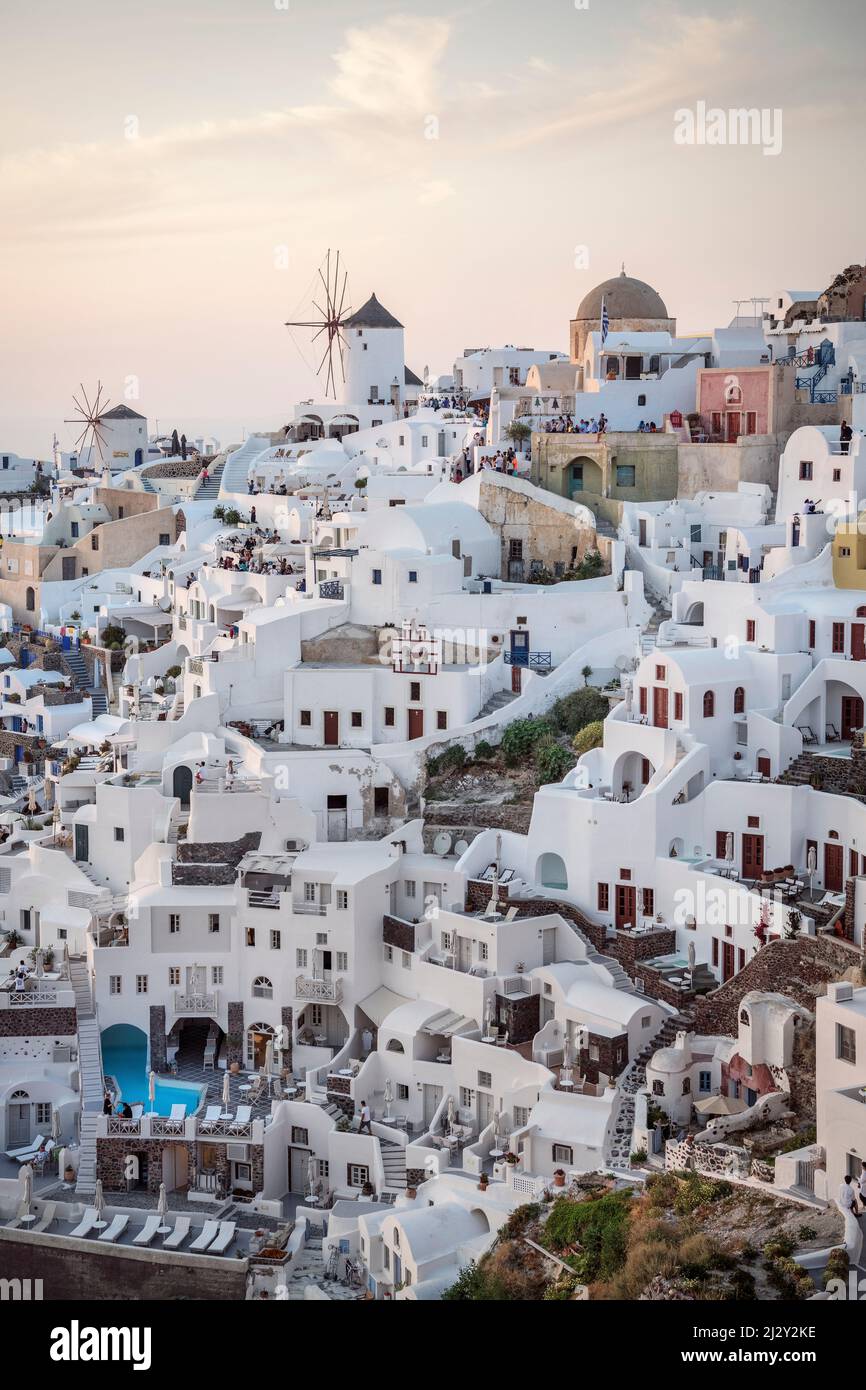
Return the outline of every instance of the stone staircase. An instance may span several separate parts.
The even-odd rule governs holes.
[[[74,688],[84,694],[89,694],[92,702],[93,718],[108,711],[108,700],[104,689],[91,685],[90,670],[79,650],[71,649],[61,653],[61,658],[67,674],[71,678]]]
[[[222,461],[213,471],[209,471],[209,477],[207,483],[201,485],[195,495],[195,501],[210,500],[216,501],[218,498],[222,476],[226,461]]]
[[[500,690],[493,695],[482,708],[475,717],[477,720],[483,718],[502,709],[508,705],[516,698],[516,694],[511,691]]]
[[[96,1135],[97,1115],[102,1112],[103,1092],[103,1072],[99,1031],[88,968],[84,960],[70,960],[70,980],[75,993],[77,1020],[81,1106],[79,1142],[79,1164],[75,1193],[87,1196],[94,1194],[96,1181]]]
[[[640,1051],[618,1082],[622,1099],[616,1122],[609,1158],[612,1167],[629,1168],[632,1149],[635,1114],[635,1095],[646,1085],[646,1066],[653,1053],[661,1048],[668,1047],[674,1043],[677,1033],[691,1030],[694,1025],[694,1016],[689,1010],[667,1017],[658,1032]]]
[[[169,714],[169,721],[174,721],[178,720],[183,716],[185,708],[185,703],[183,693],[177,693]]]
[[[407,1185],[405,1150],[403,1146],[391,1140],[380,1138],[379,1142],[385,1178],[385,1187],[390,1190],[397,1191],[405,1190]]]

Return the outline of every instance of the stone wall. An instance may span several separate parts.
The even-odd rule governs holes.
[[[662,1001],[679,1010],[692,1004],[696,997],[694,991],[682,989],[668,983],[659,972],[641,963],[636,963],[634,970],[634,980],[640,982],[647,997]]]
[[[211,886],[234,884],[237,874],[237,866],[246,854],[258,849],[262,832],[250,832],[236,841],[218,842],[179,842],[176,862],[172,864],[172,883],[176,885]]]
[[[414,952],[415,946],[415,926],[402,920],[386,914],[383,918],[383,930],[382,937],[384,944],[409,952]]]
[[[160,1185],[164,1179],[163,1166],[163,1154],[169,1145],[182,1145],[187,1151],[188,1172],[191,1176],[195,1172],[197,1141],[169,1138],[145,1139],[131,1135],[97,1138],[96,1175],[101,1178],[106,1192],[125,1193],[128,1189],[126,1177],[126,1158],[133,1154],[139,1161],[139,1186],[144,1185],[149,1193],[158,1194]],[[252,1192],[261,1192],[264,1182],[263,1145],[239,1139],[231,1142],[247,1144],[252,1174]],[[216,1174],[224,1192],[231,1192],[230,1167],[226,1144],[213,1142],[212,1148],[216,1161]]]
[[[736,976],[696,1002],[694,1031],[699,1034],[737,1036],[739,1004],[745,994],[753,990],[783,993],[814,1013],[816,998],[825,994],[827,983],[846,977],[846,972],[859,969],[860,952],[839,938],[821,936],[800,938],[791,941],[775,940],[763,947]]]
[[[329,1102],[337,1107],[343,1114],[349,1118],[353,1117],[355,1112],[355,1104],[350,1092],[351,1078],[341,1076],[337,1074],[329,1074],[326,1083],[326,1093]]]
[[[512,998],[496,994],[497,1016],[505,1021],[499,1025],[507,1030],[509,1043],[517,1045],[531,1040],[540,1029],[540,1006],[541,996],[536,994]]]
[[[166,1013],[164,1005],[151,1005],[149,1011],[150,1067],[157,1072],[165,1071],[167,1065],[166,1046]]]
[[[580,1070],[586,1080],[598,1085],[601,1075],[611,1078],[618,1076],[629,1063],[628,1035],[624,1033],[613,1037],[601,1036],[588,1031],[587,1036],[587,1047],[580,1049]],[[598,1055],[596,1060],[591,1059],[590,1049],[597,1049]]]
[[[228,1066],[235,1062],[243,1067],[244,1061],[244,1001],[233,1001],[227,1003],[227,1028],[226,1057]],[[238,1043],[233,1038],[240,1038]]]
[[[247,1260],[221,1258],[110,1245],[49,1234],[41,1237],[19,1231],[0,1228],[0,1257],[5,1277],[41,1279],[45,1301],[60,1302],[85,1296],[92,1301],[130,1301],[198,1300],[242,1302],[245,1296]]]
[[[58,1039],[72,1037],[77,1033],[77,1019],[75,1007],[58,1008],[41,1006],[28,1007],[24,1006],[16,1006],[0,1010],[0,1037],[43,1037],[52,1035]]]

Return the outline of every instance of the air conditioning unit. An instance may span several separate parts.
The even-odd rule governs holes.
[[[247,1162],[249,1145],[245,1143],[228,1143],[226,1147],[227,1149],[227,1160],[237,1162]]]

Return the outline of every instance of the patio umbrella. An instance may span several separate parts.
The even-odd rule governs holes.
[[[33,1170],[31,1165],[24,1163],[19,1172],[19,1183],[21,1191],[21,1195],[17,1214],[19,1219],[23,1219],[29,1217],[31,1213],[33,1186]]]
[[[732,863],[734,859],[734,838],[732,832],[728,832],[725,841],[725,859],[728,863]]]
[[[59,1109],[56,1107],[52,1107],[51,1128],[51,1137],[55,1144],[59,1143],[61,1136],[61,1122]]]
[[[156,1080],[156,1073],[152,1069],[149,1074],[148,1083],[148,1096],[150,1104],[150,1111],[154,1114],[155,1104]]]
[[[231,1093],[230,1074],[227,1068],[223,1076],[222,1094],[222,1100],[224,1112],[228,1112],[231,1104]]]
[[[107,1224],[104,1219],[105,1201],[103,1191],[103,1186],[102,1179],[96,1179],[95,1192],[93,1200],[93,1206],[97,1214],[97,1220],[95,1225],[99,1227]]]
[[[690,941],[688,944],[688,958],[690,977],[693,976],[696,965],[696,949],[694,941]]]
[[[813,883],[812,885],[813,876],[816,871],[817,865],[817,853],[814,845],[809,847],[807,857],[807,871],[809,875],[809,889],[811,898]]]
[[[447,1103],[447,1122],[449,1129],[454,1125],[456,1116],[454,1097],[449,1095]]]
[[[695,1102],[695,1110],[702,1114],[719,1116],[739,1114],[749,1108],[743,1100],[719,1094]]]
[[[316,1190],[318,1177],[316,1161],[312,1154],[308,1157],[307,1172],[309,1195],[313,1195]]]
[[[35,786],[31,786],[28,793],[28,810],[31,814],[36,812],[38,808],[38,800]]]
[[[273,1038],[269,1038],[266,1045],[263,1069],[264,1074],[268,1077],[272,1075],[274,1068],[274,1043]]]
[[[385,1115],[390,1117],[390,1108],[393,1101],[393,1089],[391,1079],[389,1078],[385,1080],[384,1091]]]
[[[170,1228],[166,1223],[165,1219],[168,1213],[168,1200],[165,1182],[161,1182],[159,1192],[157,1206],[157,1213],[161,1219],[161,1223],[158,1229],[159,1234],[167,1232]]]
[[[43,978],[43,952],[40,948],[35,951],[35,968],[37,979]]]

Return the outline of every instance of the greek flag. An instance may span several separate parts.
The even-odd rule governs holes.
[[[609,317],[604,297],[603,296],[601,310],[601,346],[603,349],[609,330]]]

